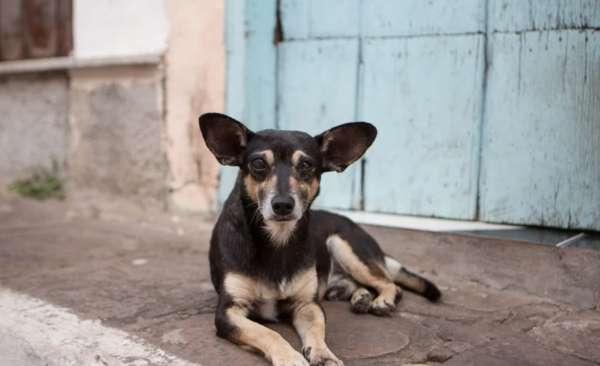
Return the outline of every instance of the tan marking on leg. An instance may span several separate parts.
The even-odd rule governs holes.
[[[237,328],[235,333],[231,336],[230,340],[242,346],[255,348],[264,354],[267,359],[275,365],[289,366],[287,365],[310,366],[301,354],[296,351],[277,333],[247,318],[248,314],[247,310],[236,306],[231,308],[227,309],[226,314],[230,322]]]
[[[225,292],[231,296],[234,302],[240,306],[248,308],[256,301],[258,296],[259,296],[258,285],[252,278],[238,273],[227,273],[224,282],[224,286]]]
[[[303,355],[309,360],[310,364],[320,364],[320,362],[329,360],[338,365],[344,365],[328,348],[325,342],[325,318],[323,312],[319,306],[313,302],[308,303],[300,304],[295,310],[293,314],[293,323],[302,341],[303,346],[302,351]]]
[[[378,296],[373,302],[373,307],[389,314],[389,310],[385,310],[386,307],[392,309],[395,305],[395,299],[398,289],[389,276],[386,270],[379,264],[375,262],[371,263],[370,267],[363,263],[354,253],[349,243],[337,235],[332,235],[327,240],[328,249],[332,256],[342,268],[348,274],[361,284],[374,288],[378,292]]]
[[[286,286],[282,294],[283,298],[291,297],[296,301],[302,303],[313,301],[318,291],[319,284],[316,269],[314,266],[293,277]]]

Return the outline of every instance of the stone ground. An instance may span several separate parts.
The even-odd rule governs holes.
[[[327,341],[332,351],[348,365],[396,365],[417,364],[458,366],[477,365],[493,366],[526,365],[600,365],[600,251],[551,247],[509,240],[447,233],[433,233],[368,226],[367,230],[380,242],[385,251],[399,259],[404,265],[437,283],[444,294],[441,301],[433,304],[413,294],[406,294],[393,318],[379,318],[369,315],[354,315],[345,302],[324,302],[327,318]],[[216,337],[213,323],[216,295],[210,283],[207,254],[212,223],[199,218],[174,216],[161,213],[147,213],[122,203],[109,202],[96,206],[79,203],[37,202],[0,194],[0,288],[47,302],[68,309],[86,324],[96,324],[126,332],[127,336],[163,350],[180,359],[205,366],[230,365],[269,365],[265,360]],[[13,366],[26,363],[56,365],[37,353],[35,340],[19,339],[24,333],[2,326],[2,318],[8,310],[0,305],[0,339],[5,343],[0,352],[22,354],[23,360],[13,356]],[[299,340],[288,324],[272,324],[296,349],[300,348]],[[144,365],[153,362],[123,358],[121,364]],[[0,365],[8,365],[11,354],[0,355]],[[62,339],[56,350],[67,349],[70,339]],[[95,365],[113,365],[97,356]],[[120,349],[116,346],[107,351],[118,358]],[[28,344],[26,351],[17,349],[19,344]],[[18,311],[26,320],[28,312]]]

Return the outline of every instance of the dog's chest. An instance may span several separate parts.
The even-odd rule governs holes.
[[[318,289],[318,284],[316,270],[314,267],[297,274],[288,280],[282,280],[278,283],[271,284],[263,283],[252,278],[244,275],[233,273],[227,274],[225,281],[225,290],[232,297],[234,302],[246,308],[254,316],[267,320],[276,321],[280,314],[281,308],[280,304],[284,303],[299,303],[312,301]]]
[[[280,310],[278,304],[286,298],[279,294],[273,295],[264,295],[256,298],[256,299],[251,306],[251,313],[255,316],[264,320],[277,321],[279,317]]]

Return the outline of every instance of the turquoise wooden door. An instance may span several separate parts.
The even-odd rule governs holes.
[[[480,208],[482,220],[487,221],[600,230],[600,34],[596,30],[600,25],[600,2],[596,0],[513,1],[495,0],[490,3],[489,48],[490,67],[487,76],[487,87],[483,133]]]
[[[600,11],[595,0],[545,2],[516,0],[249,0],[229,1],[227,11],[228,86],[227,111],[254,129],[273,128],[301,130],[315,134],[341,123],[363,119],[378,126],[379,138],[363,159],[341,175],[330,173],[323,177],[321,196],[315,204],[323,207],[472,220],[600,229],[600,126],[599,37],[596,31],[564,29],[600,27]],[[220,196],[222,200],[230,190],[234,172],[224,168]]]

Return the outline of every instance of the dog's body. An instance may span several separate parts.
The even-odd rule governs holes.
[[[318,194],[321,173],[328,171],[341,171],[360,158],[375,139],[376,131],[372,125],[360,123],[342,125],[315,137],[299,132],[269,130],[253,133],[238,122],[220,114],[207,114],[200,117],[200,126],[208,147],[222,164],[241,167],[234,189],[225,203],[211,239],[210,257],[211,277],[219,298],[215,322],[218,335],[245,347],[260,351],[275,365],[287,366],[314,365],[344,365],[325,345],[325,317],[320,301],[324,298],[328,300],[350,300],[352,310],[358,313],[370,312],[376,315],[390,315],[402,293],[399,286],[421,294],[434,302],[440,295],[438,289],[428,281],[407,271],[394,259],[385,255],[373,238],[352,221],[329,212],[310,210],[310,206]],[[276,333],[249,319],[278,320],[291,319],[301,338],[303,346],[301,355]]]

